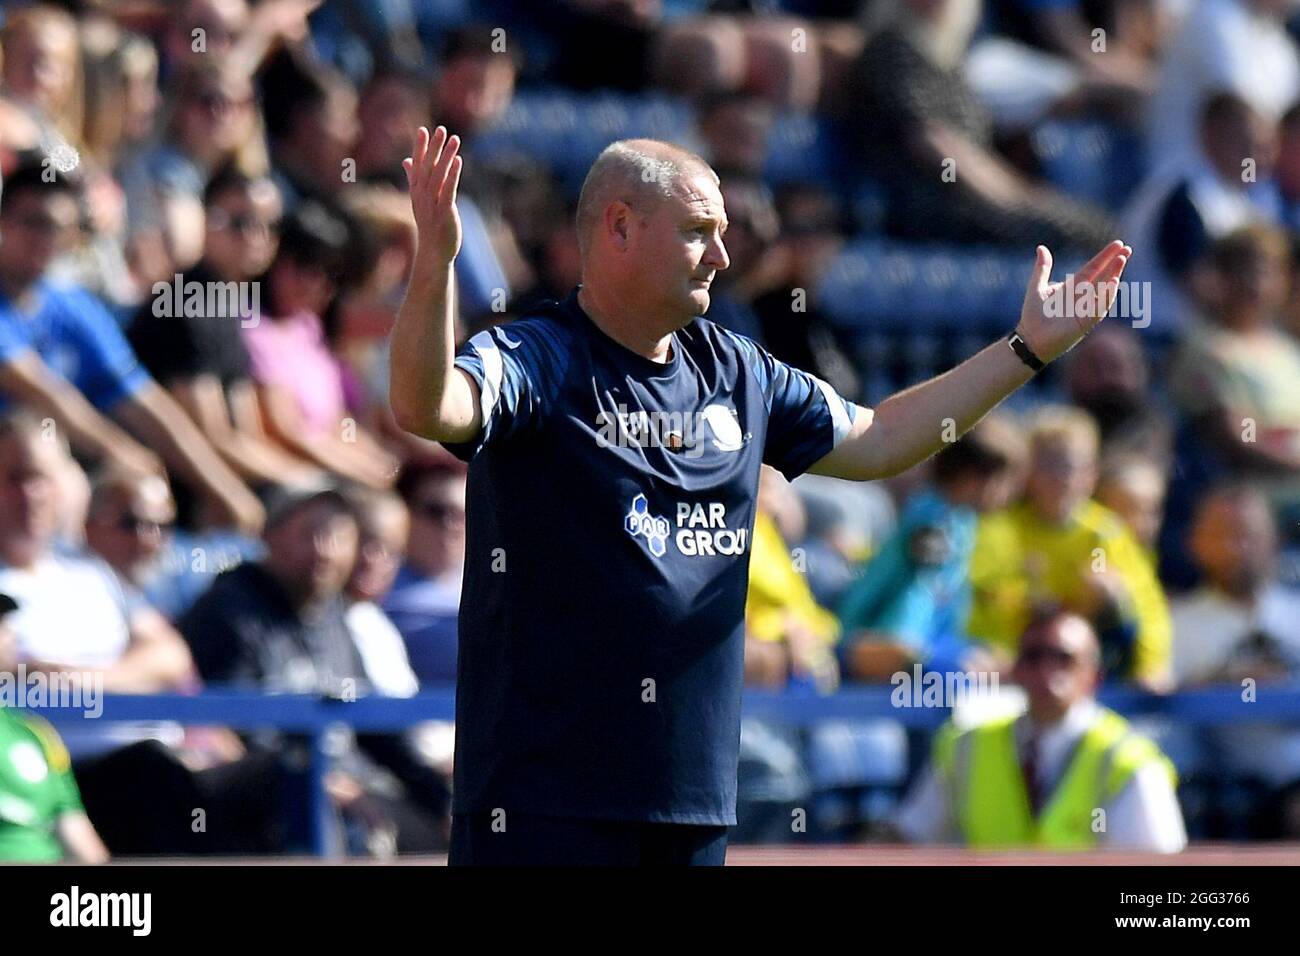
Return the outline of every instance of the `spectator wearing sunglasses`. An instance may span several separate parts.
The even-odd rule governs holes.
[[[49,439],[39,419],[24,410],[0,415],[0,581],[23,608],[8,621],[17,635],[19,655],[31,670],[48,667],[67,667],[100,674],[106,692],[145,693],[179,689],[192,672],[190,656],[178,634],[134,592],[123,589],[113,570],[96,556],[57,542],[59,512],[66,504],[57,480],[69,457],[63,442]],[[113,732],[106,726],[102,736],[111,737]],[[98,727],[91,736],[101,737]]]
[[[137,476],[121,473],[110,473],[97,480],[92,490],[86,521],[86,544],[112,567],[125,587],[138,588],[146,582],[164,548],[175,518],[175,506],[166,481],[158,476]]]
[[[66,506],[57,481],[68,460],[67,448],[58,440],[50,440],[39,419],[21,410],[0,416],[0,587],[20,605],[5,621],[16,639],[15,656],[28,672],[78,681],[103,693],[136,694],[183,692],[193,685],[193,662],[181,635],[155,610],[122,585],[113,570],[94,554],[61,546],[54,540],[61,511]],[[195,833],[189,826],[189,810],[236,794],[225,786],[225,773],[194,773],[181,761],[182,727],[171,722],[105,722],[92,719],[68,724],[60,734],[71,756],[84,807],[113,854],[166,855],[204,851],[229,832]]]
[[[260,493],[277,484],[309,484],[322,478],[320,469],[269,438],[264,430],[248,352],[240,329],[261,320],[260,315],[239,315],[241,303],[259,304],[264,285],[261,279],[276,255],[283,204],[278,189],[268,176],[251,176],[230,165],[217,172],[205,191],[206,231],[203,260],[182,276],[187,286],[194,282],[205,289],[251,287],[234,296],[205,296],[216,311],[154,309],[154,299],[142,305],[128,331],[128,338],[141,363],[192,418],[228,466]],[[171,282],[159,294],[170,299],[174,291]],[[184,510],[188,489],[176,489]]]
[[[422,684],[448,683],[455,680],[458,636],[457,623],[465,550],[466,475],[463,466],[456,464],[409,464],[399,479],[397,487],[411,514],[406,557],[383,603],[384,610],[403,636],[413,671]]]
[[[112,470],[97,477],[92,489],[84,526],[86,546],[114,570],[124,592],[142,599],[173,622],[207,590],[220,570],[262,555],[261,543],[239,536],[227,536],[211,532],[189,532],[175,528],[177,508],[166,479],[152,475],[142,476]],[[204,559],[196,562],[196,553]]]
[[[1084,617],[1052,607],[1038,608],[1021,638],[1012,677],[1025,693],[1028,706],[1023,714],[1000,717],[964,728],[951,721],[936,734],[929,766],[894,822],[899,832],[908,842],[948,842],[983,849],[1039,848],[1049,850],[1123,849],[1174,854],[1188,842],[1175,790],[1177,773],[1155,743],[1136,733],[1124,718],[1097,703],[1095,693],[1100,681],[1100,647],[1095,631]]]
[[[163,138],[125,162],[121,179],[127,195],[130,235],[135,240],[142,233],[160,233],[164,239],[173,269],[189,269],[202,254],[204,234],[201,208],[204,190],[213,175],[230,162],[249,172],[265,172],[268,162],[251,79],[233,66],[204,61],[189,68],[180,76]],[[162,274],[140,277],[146,286],[172,277],[170,269]]]

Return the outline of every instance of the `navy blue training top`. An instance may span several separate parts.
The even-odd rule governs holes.
[[[781,363],[752,341],[699,317],[673,335],[670,361],[663,365],[632,352],[603,333],[579,307],[576,291],[518,321],[477,334],[459,350],[455,362],[478,382],[484,428],[474,441],[446,446],[469,464],[467,552],[459,625],[454,813],[516,812],[554,816],[721,825],[734,825],[748,567],[760,465],[766,461],[793,479],[831,451],[848,433],[857,409],[816,377]]]

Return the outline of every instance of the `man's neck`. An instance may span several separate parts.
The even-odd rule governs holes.
[[[1066,727],[1069,722],[1079,720],[1092,706],[1092,700],[1088,698],[1077,700],[1060,713],[1035,713],[1031,710],[1025,714],[1031,729],[1035,733],[1046,733],[1056,729]]]
[[[20,307],[24,307],[29,304],[31,296],[36,286],[36,281],[22,281],[0,270],[0,292],[14,304]]]
[[[1253,608],[1257,603],[1266,586],[1266,581],[1237,582],[1229,580],[1215,582],[1214,587],[1221,595],[1233,603],[1248,609]]]
[[[279,157],[279,169],[285,173],[294,187],[303,191],[311,193],[319,192],[321,179],[317,172],[318,159],[309,148],[304,149],[295,143],[281,150]]]
[[[41,557],[43,550],[26,542],[20,543],[12,542],[0,543],[0,565],[21,570],[29,570],[33,568]]]
[[[440,578],[454,567],[458,566],[455,561],[427,557],[417,554],[408,554],[406,561],[407,566],[418,575],[431,580]]]
[[[1242,336],[1258,335],[1268,329],[1270,325],[1267,315],[1258,313],[1253,312],[1229,312],[1225,314],[1223,320],[1220,324],[1225,331]]]
[[[1028,711],[1025,718],[1031,733],[1036,734],[1044,733],[1062,725],[1068,711],[1057,713],[1047,713]]]
[[[319,599],[308,589],[303,588],[299,579],[284,573],[268,562],[263,562],[261,566],[277,587],[286,601],[300,619],[306,619],[313,616],[314,611],[324,603],[324,599]]]
[[[1225,168],[1221,167],[1215,162],[1207,158],[1204,167],[1220,186],[1234,192],[1245,193],[1248,187],[1246,183],[1241,177],[1240,171],[1230,166]]]
[[[645,327],[643,318],[615,304],[614,297],[604,296],[594,291],[591,286],[585,284],[579,287],[578,301],[580,306],[593,323],[606,335],[634,353],[655,362],[666,365],[671,359],[672,333],[661,334]]]
[[[958,481],[946,486],[938,487],[937,492],[940,498],[950,507],[978,511],[982,498],[981,489],[965,481]]]
[[[1054,509],[1050,511],[1040,507],[1031,499],[1026,498],[1026,502],[1030,512],[1039,523],[1055,528],[1062,528],[1067,526],[1072,522],[1082,503],[1073,506],[1067,509]]]

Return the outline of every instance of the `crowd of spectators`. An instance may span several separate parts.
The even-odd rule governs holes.
[[[387,404],[387,336],[402,298],[415,237],[402,164],[417,126],[444,124],[464,141],[456,299],[462,338],[568,293],[580,280],[573,164],[618,136],[657,133],[655,109],[686,120],[677,137],[713,163],[728,208],[730,268],[718,277],[709,316],[866,405],[878,400],[856,336],[817,291],[858,241],[1023,253],[1044,242],[1065,262],[1119,235],[1134,246],[1133,284],[1149,283],[1158,323],[1118,312],[1016,401],[922,467],[872,486],[765,473],[752,537],[746,676],[751,685],[825,694],[920,667],[1013,675],[1019,636],[1045,602],[1085,618],[1096,632],[1104,680],[1158,694],[1215,683],[1300,684],[1300,15],[1291,0],[612,0],[402,0],[381,4],[328,0],[69,0],[2,5],[0,57],[0,593],[12,596],[10,666],[97,674],[110,693],[194,692],[211,683],[270,691],[405,696],[455,680],[457,610],[466,533],[464,467],[437,446],[400,431]],[[86,811],[111,853],[276,852],[304,845],[281,808],[302,803],[304,741],[177,724],[72,728],[64,736]],[[424,725],[397,736],[358,735],[328,780],[345,841],[360,853],[443,846],[450,751],[445,727]],[[1192,836],[1278,836],[1300,820],[1300,727],[1227,727],[1190,739],[1188,762],[1262,784],[1249,812],[1228,820],[1213,801],[1187,821]],[[1100,195],[1057,175],[1040,149],[1046,127],[1088,122],[1122,145],[1123,171]],[[802,121],[824,147],[815,169],[790,160],[789,125]],[[199,805],[234,822],[199,833],[189,819]],[[554,150],[544,134],[551,122],[584,134]]]

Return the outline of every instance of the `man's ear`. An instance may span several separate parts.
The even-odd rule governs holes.
[[[605,219],[606,230],[611,236],[616,248],[620,251],[627,250],[632,225],[633,211],[624,201],[617,200],[607,205]]]

